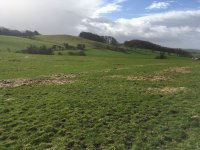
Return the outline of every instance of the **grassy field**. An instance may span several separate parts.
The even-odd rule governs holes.
[[[86,149],[91,150],[95,149],[104,150],[135,150],[176,149],[178,150],[199,149],[200,145],[200,91],[200,63],[187,58],[171,56],[164,60],[154,59],[157,54],[143,50],[139,50],[128,53],[123,53],[100,49],[89,49],[85,52],[87,56],[72,56],[64,55],[60,56],[56,55],[48,56],[21,54],[13,52],[26,46],[25,42],[13,37],[0,37],[0,80],[0,149],[45,150]],[[37,41],[28,39],[27,42],[38,44],[44,43],[51,44],[50,41]],[[6,51],[8,44],[11,52]],[[59,39],[54,39],[52,42],[56,42]],[[13,40],[17,41],[15,46]]]

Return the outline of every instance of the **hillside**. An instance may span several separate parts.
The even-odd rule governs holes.
[[[129,41],[125,41],[124,44],[124,45],[128,47],[133,48],[148,49],[154,51],[164,52],[177,54],[178,56],[182,56],[191,57],[191,53],[182,49],[178,48],[174,48],[164,47],[160,45],[152,43],[147,41],[139,40],[133,40]]]
[[[62,45],[63,43],[67,43],[71,45],[76,46],[78,44],[85,44],[86,46],[86,48],[102,48],[106,46],[106,45],[102,43],[89,40],[75,36],[69,35],[37,35],[39,36],[34,36],[34,39],[40,41],[46,42],[54,44],[59,44],[57,45],[61,44]]]
[[[31,39],[19,37],[13,36],[8,36],[0,35],[0,50],[5,50],[14,51],[21,50],[32,44],[33,45],[38,45],[38,46],[42,45],[51,46],[52,44],[48,42],[42,41],[38,41]]]
[[[79,37],[67,35],[41,35],[35,36],[31,39],[27,38],[12,36],[10,36],[0,35],[0,50],[9,50],[14,51],[21,50],[25,48],[30,45],[42,46],[41,45],[51,46],[55,44],[59,45],[63,45],[63,43],[67,43],[71,45],[75,46],[78,44],[85,44],[87,49],[94,48],[105,48],[106,46],[105,44],[88,40]]]

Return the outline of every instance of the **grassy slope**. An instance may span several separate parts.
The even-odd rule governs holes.
[[[0,50],[4,50],[2,51],[8,50],[8,49],[12,51],[21,50],[32,44],[35,45],[45,45],[49,46],[53,44],[50,43],[41,41],[38,41],[30,39],[18,37],[10,36],[6,36],[0,35]]]
[[[104,50],[91,50],[86,50],[87,56],[83,57],[61,56],[48,56],[19,54],[0,51],[0,79],[31,78],[37,77],[43,75],[48,75],[60,73],[64,73],[68,74],[73,73],[77,75],[72,84],[60,85],[39,85],[25,86],[13,88],[0,88],[0,145],[5,148],[26,149],[106,149],[167,149],[198,149],[198,143],[200,139],[200,131],[199,116],[200,112],[199,105],[200,100],[199,91],[200,87],[199,82],[200,69],[199,62],[195,62],[184,58],[171,57],[165,60],[158,60],[154,59],[155,53],[143,51],[136,51],[128,54]],[[172,78],[172,81],[129,81],[124,78],[111,78],[112,75],[136,76],[161,75]],[[184,92],[168,94],[160,92],[148,92],[148,88],[155,88],[172,87],[184,87],[188,90]],[[163,71],[171,67],[182,67],[190,67],[191,73],[174,73]]]
[[[71,45],[76,46],[78,44],[85,44],[86,46],[86,48],[93,48],[100,47],[104,47],[105,45],[101,43],[92,41],[82,38],[74,36],[68,35],[39,35],[34,37],[36,40],[49,42],[52,43],[60,44],[67,43]]]
[[[0,35],[0,50],[9,50],[13,51],[20,50],[25,48],[29,45],[45,45],[50,46],[56,44],[64,45],[62,44],[64,43],[68,43],[68,44],[76,46],[78,44],[85,44],[87,49],[96,48],[100,48],[105,47],[105,45],[101,43],[92,41],[77,37],[68,35],[42,35],[36,36],[32,39],[23,38],[19,37],[11,36],[6,36]]]

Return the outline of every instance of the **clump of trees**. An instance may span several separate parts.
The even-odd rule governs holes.
[[[58,51],[69,50],[85,50],[86,47],[85,44],[77,44],[77,46],[73,46],[68,44],[69,43],[65,43],[62,45],[53,45],[52,48],[54,51]]]
[[[52,48],[54,51],[61,51],[65,49],[63,46],[59,45],[53,45]]]
[[[132,41],[127,41],[123,44],[127,47],[133,48],[148,49],[154,51],[158,51],[161,53],[159,54],[164,54],[160,52],[162,52],[170,54],[173,53],[179,55],[177,56],[191,57],[191,53],[183,50],[182,49],[172,48],[165,47],[152,43],[147,41],[137,40],[130,40]],[[162,57],[161,55],[159,56]]]
[[[7,29],[9,28],[0,27],[0,35],[14,36],[25,37],[30,38],[35,35],[39,35],[41,34],[37,31],[29,31],[31,30],[22,31]]]
[[[67,49],[67,48],[71,48],[68,50],[78,50],[76,51],[75,51],[71,52],[73,51],[68,52],[69,55],[74,56],[86,56],[85,51],[84,53],[85,47],[85,45],[83,44],[77,44],[76,48],[75,46],[71,46],[66,43],[65,42],[64,46],[56,45],[51,46],[53,47],[48,47],[44,45],[43,46],[39,46],[31,45],[26,48],[26,49],[19,51],[16,52],[21,53],[34,54],[49,55],[53,55],[54,53],[54,51],[58,51],[58,55],[62,55],[64,54],[60,52]],[[74,49],[71,49],[72,48]]]
[[[24,50],[20,51],[23,53],[32,54],[36,54],[49,55],[53,55],[54,54],[54,50],[51,48],[46,47],[45,45],[41,46],[29,45],[31,46],[29,46]]]
[[[72,51],[68,52],[68,55],[75,56],[86,56],[85,52],[85,48],[86,48],[85,44],[77,44],[76,48],[75,46],[74,49],[75,50],[79,50],[77,51]],[[70,47],[70,46],[69,45],[69,47]]]
[[[93,33],[87,32],[81,32],[79,35],[79,37],[94,41],[104,43],[110,45],[117,45],[118,43],[116,39],[114,37],[110,36],[101,36]]]
[[[85,44],[77,44],[77,49],[81,50],[85,50],[85,46],[86,48]]]

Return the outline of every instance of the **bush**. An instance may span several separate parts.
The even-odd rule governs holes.
[[[85,44],[77,44],[77,49],[82,50],[86,49],[85,48]]]
[[[73,56],[85,56],[87,55],[83,52],[85,51],[81,51],[77,52],[68,52],[68,55]]]
[[[65,50],[75,50],[78,49],[74,46],[67,44],[69,43],[64,43],[63,45]]]
[[[58,55],[63,55],[63,53],[59,52],[58,51]]]
[[[22,53],[35,54],[51,55],[53,55],[53,51],[54,52],[52,48],[49,48],[45,46],[41,46],[39,47],[32,45],[30,45],[30,46],[26,48],[26,49],[21,51]]]
[[[60,51],[64,50],[64,47],[59,45],[53,45],[52,48],[54,51]]]

